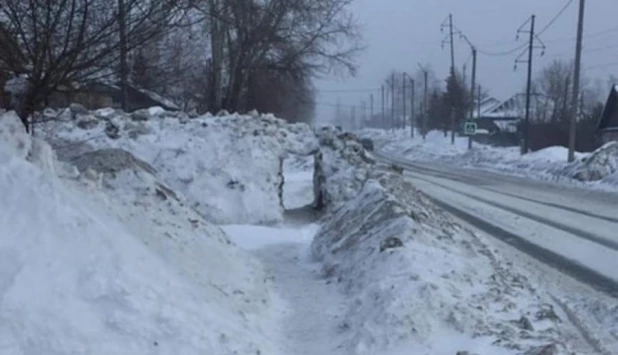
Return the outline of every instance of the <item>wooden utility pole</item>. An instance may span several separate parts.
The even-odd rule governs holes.
[[[410,78],[410,85],[411,89],[410,98],[410,122],[411,134],[411,138],[414,138],[415,132],[414,134],[415,128],[415,118],[414,114],[415,94],[415,83],[414,79]]]
[[[391,102],[392,100],[391,107],[391,120],[393,132],[395,132],[396,127],[395,114],[395,74],[393,71],[391,81]]]
[[[386,113],[384,109],[384,84],[382,84],[382,128],[387,129],[386,122]]]
[[[212,106],[210,109],[217,111],[223,109],[223,89],[222,85],[223,75],[223,64],[225,32],[224,23],[219,18],[222,14],[222,8],[218,0],[208,0],[208,5],[210,14],[210,20],[211,26],[210,30],[211,48],[211,67],[213,86]]]
[[[351,109],[351,128],[353,131],[356,127],[356,106],[353,106]]]
[[[570,162],[574,161],[575,157],[574,153],[575,151],[576,135],[579,96],[579,91],[581,68],[582,42],[583,40],[583,29],[585,6],[585,0],[580,0],[577,33],[577,38],[575,54],[574,73],[573,88],[570,123],[569,142],[568,161]]]
[[[481,115],[481,86],[479,83],[478,87],[478,91],[477,95],[478,99],[478,117],[482,116]]]
[[[521,150],[522,155],[527,153],[529,149],[529,137],[530,115],[531,94],[532,74],[532,65],[535,36],[535,15],[532,15],[529,20],[524,23],[518,30],[518,33],[528,33],[529,35],[528,52],[527,50],[528,58],[527,62],[528,66],[526,92],[525,117],[522,132],[523,137],[522,141]],[[530,27],[529,31],[523,31],[521,28],[525,26],[530,21]],[[515,63],[521,62],[518,57]],[[524,52],[519,56],[521,57],[525,52]]]
[[[370,115],[369,119],[373,124],[374,118],[374,94],[370,94]]]
[[[470,119],[473,120],[474,118],[474,113],[473,115],[474,107],[474,101],[475,97],[474,93],[475,89],[476,73],[477,67],[476,69],[477,61],[477,50],[473,46],[472,51],[472,58],[473,62],[472,67],[471,90],[471,102]],[[472,136],[469,136],[468,143],[468,149],[472,149]],[[480,102],[480,96],[478,99],[479,99]],[[479,117],[477,118],[480,118],[480,114]]]
[[[402,76],[402,126],[405,131],[406,127],[406,120],[407,122],[406,115],[406,100],[407,102],[406,93],[406,73],[403,73]]]
[[[451,74],[454,86],[456,86],[455,60],[454,53],[453,25],[452,14],[449,14],[449,27],[450,39],[451,61]],[[455,142],[456,120],[456,115],[455,108],[453,105],[451,108],[451,143],[453,146]]]
[[[423,137],[423,140],[425,140],[427,131],[428,121],[428,117],[427,113],[428,111],[427,103],[428,87],[428,72],[420,63],[416,63],[424,74],[424,84],[423,97],[422,110],[421,115],[422,113],[421,133]]]
[[[127,89],[128,83],[128,71],[127,58],[128,54],[127,41],[126,16],[126,12],[124,0],[118,0],[118,15],[119,27],[120,55],[120,77],[121,99],[121,107],[125,112],[128,111]]]
[[[535,15],[532,15],[531,20],[530,27],[530,31],[528,61],[527,86],[526,102],[525,119],[525,125],[524,150],[524,154],[528,152],[529,146],[530,107],[531,101],[532,70],[532,63],[534,43],[534,35]]]
[[[362,116],[360,122],[360,127],[361,129],[364,128],[367,117],[366,102],[363,100],[361,103]]]

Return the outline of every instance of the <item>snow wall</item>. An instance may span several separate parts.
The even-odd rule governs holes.
[[[282,183],[282,160],[291,155],[312,155],[318,150],[318,141],[312,129],[307,124],[290,124],[271,115],[227,115],[216,117],[208,115],[191,118],[183,112],[170,112],[157,108],[137,111],[131,114],[112,109],[103,109],[91,112],[74,104],[71,108],[59,111],[47,110],[43,112],[44,119],[53,120],[43,126],[42,131],[58,152],[60,158],[69,162],[86,152],[106,148],[116,148],[125,150],[152,166],[161,178],[174,189],[183,193],[188,199],[192,207],[212,222],[218,224],[272,224],[282,221],[283,206],[280,199]]]
[[[180,192],[175,192],[155,175],[149,164],[118,148],[94,151],[75,161],[82,171],[56,160],[54,153],[48,144],[26,134],[18,117],[12,112],[0,116],[0,300],[0,346],[2,355],[49,354],[238,354],[277,353],[278,332],[275,325],[266,323],[272,316],[270,285],[260,263],[232,244],[222,230],[204,220]]]

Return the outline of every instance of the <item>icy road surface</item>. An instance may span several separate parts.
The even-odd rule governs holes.
[[[397,163],[405,168],[405,174],[423,191],[444,208],[476,227],[563,272],[614,296],[618,295],[618,209],[618,193],[606,192],[549,183],[498,174],[480,170],[473,170],[435,164],[421,163],[382,157],[386,160]]]

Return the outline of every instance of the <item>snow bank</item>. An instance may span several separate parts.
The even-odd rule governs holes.
[[[450,141],[450,136],[444,137],[442,132],[432,131],[428,133],[425,141],[420,137],[416,136],[412,140],[404,131],[363,130],[359,136],[373,139],[381,146],[380,151],[390,156],[419,161],[438,161],[447,165],[453,165],[462,167],[479,168],[520,176],[544,180],[563,181],[574,183],[588,182],[595,181],[596,186],[613,188],[618,186],[618,174],[614,173],[615,169],[613,148],[600,148],[597,153],[584,153],[575,152],[576,162],[572,164],[567,163],[568,149],[564,147],[558,146],[545,148],[522,156],[519,147],[496,147],[475,143],[472,150],[467,149],[467,137],[456,137],[454,146]],[[594,154],[594,159],[587,158]]]
[[[399,175],[387,172],[377,172],[372,175],[357,195],[335,211],[326,221],[314,240],[312,248],[314,255],[324,262],[324,275],[338,281],[350,299],[348,311],[341,324],[341,331],[346,334],[345,346],[357,354],[408,354],[413,353],[454,354],[467,351],[471,354],[537,354],[542,349],[556,349],[552,354],[567,352],[561,343],[561,325],[551,306],[541,304],[540,298],[524,277],[509,270],[479,238],[453,221]]]
[[[191,119],[185,113],[164,111],[160,108],[136,111],[130,115],[111,109],[103,109],[92,112],[72,113],[46,111],[48,115],[60,118],[46,125],[45,130],[48,138],[58,150],[60,157],[69,161],[77,155],[87,151],[106,148],[119,148],[130,152],[156,169],[160,177],[174,189],[183,193],[198,212],[213,222],[221,224],[267,224],[281,222],[283,209],[280,199],[281,175],[281,161],[290,154],[309,155],[317,149],[317,140],[311,128],[304,124],[289,124],[270,115],[258,115],[248,116],[234,115],[215,117],[208,115]]]
[[[267,322],[271,302],[261,265],[232,245],[222,231],[204,221],[181,195],[174,192],[152,174],[152,168],[125,152],[114,150],[93,152],[77,161],[84,173],[73,172],[73,180],[60,181],[53,173],[58,165],[49,146],[26,135],[17,117],[10,113],[0,117],[0,211],[0,339],[2,355],[42,354],[276,354],[276,327]]]
[[[343,133],[333,126],[324,126],[316,131],[319,140],[320,150],[315,156],[314,179],[314,186],[315,206],[320,209],[343,203],[357,195],[367,178],[369,170],[374,162],[367,155],[362,145],[354,134]]]

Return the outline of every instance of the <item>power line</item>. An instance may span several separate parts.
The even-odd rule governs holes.
[[[523,49],[527,46],[527,44],[523,44],[517,47],[506,51],[498,52],[490,52],[482,50],[477,48],[478,52],[484,55],[491,56],[506,56],[517,52]]]
[[[373,92],[378,92],[382,89],[378,88],[373,88],[371,89],[338,89],[326,90],[318,89],[317,91],[320,93],[352,93]]]
[[[506,56],[517,52],[525,48],[528,44],[523,44],[519,46],[506,51],[496,52],[485,51],[477,48],[477,52],[488,56]],[[569,0],[552,19],[535,37],[537,37],[542,34],[552,26],[563,14],[573,2],[573,0]],[[528,22],[525,22],[520,29],[524,27]]]
[[[538,32],[538,36],[542,34],[554,24],[562,15],[568,8],[573,2],[573,0],[569,0],[565,5],[557,14],[543,29]]]
[[[587,39],[601,36],[607,34],[613,33],[618,31],[618,27],[614,27],[596,32],[585,34],[583,37]],[[569,38],[553,39],[545,42],[549,43],[553,43],[566,42],[574,41],[577,39],[574,37]]]
[[[584,69],[588,70],[592,69],[603,68],[613,66],[618,66],[618,62],[611,62],[609,63],[601,64],[597,65],[589,66]]]

